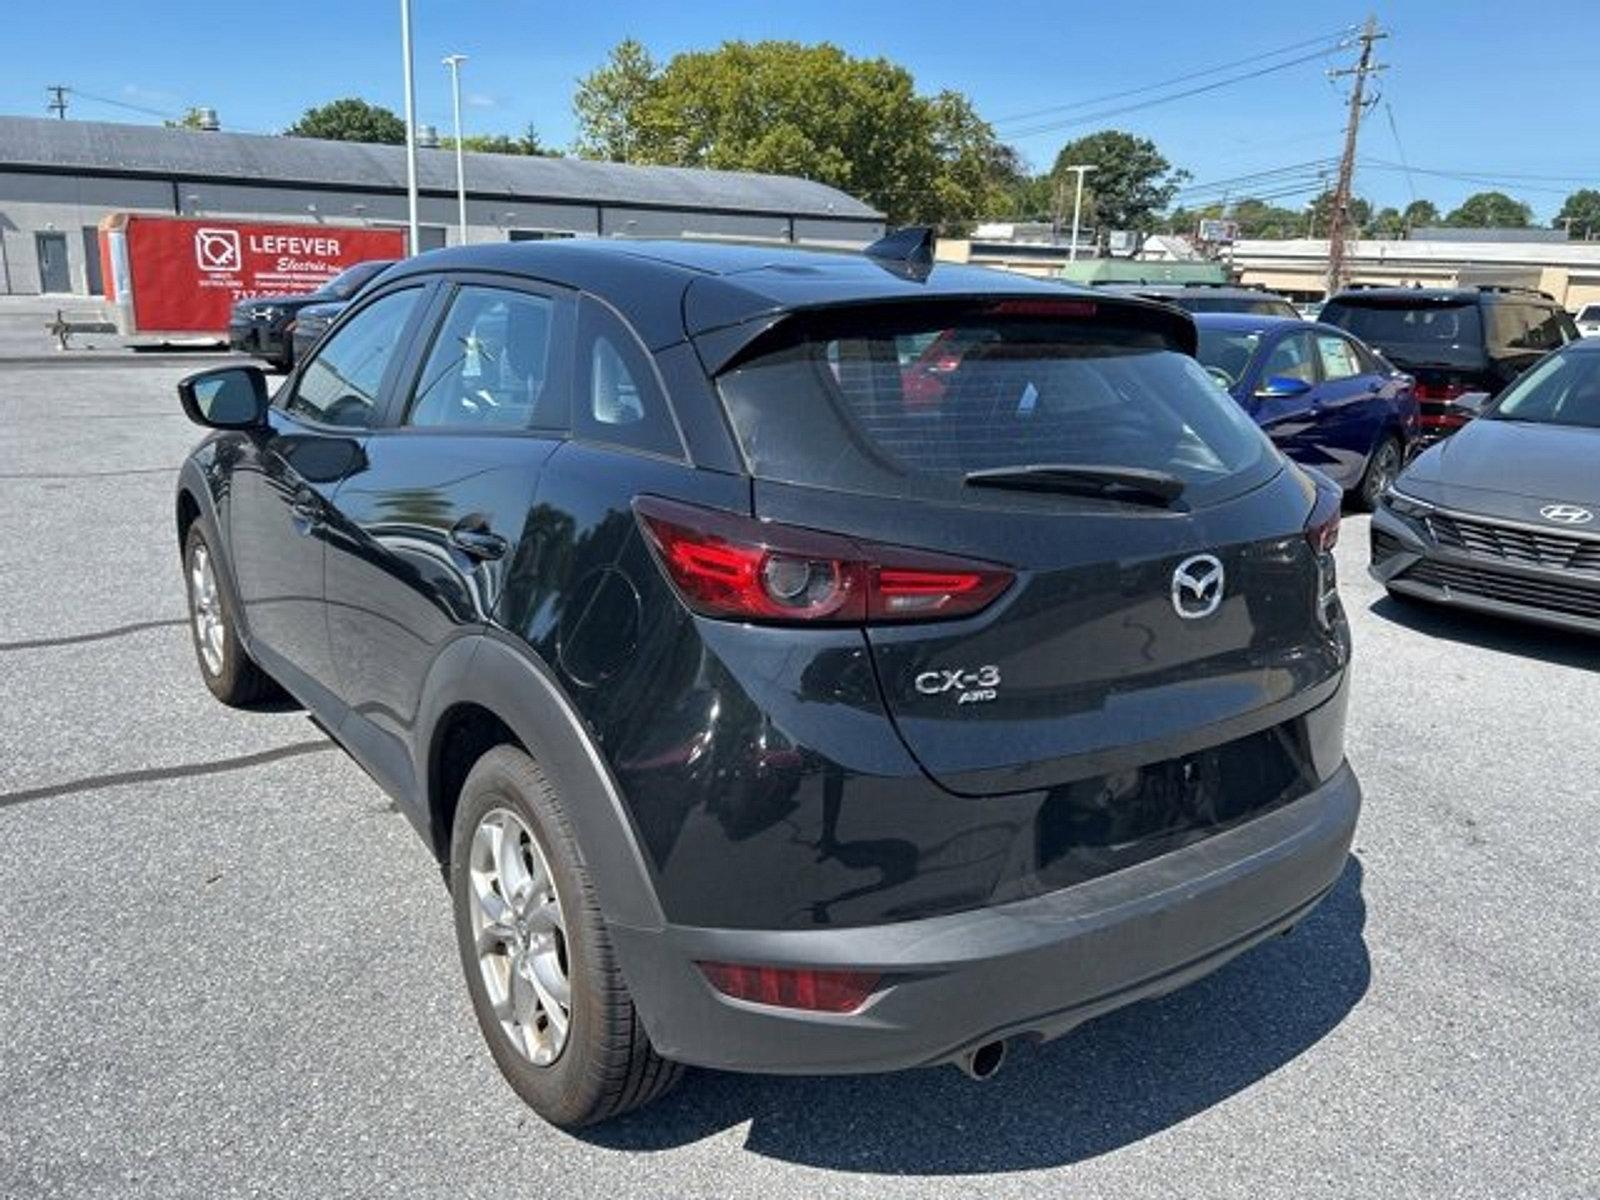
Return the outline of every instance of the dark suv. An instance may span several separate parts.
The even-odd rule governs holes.
[[[1346,330],[1382,353],[1391,363],[1415,378],[1424,441],[1435,441],[1452,433],[1472,418],[1476,405],[1456,403],[1463,397],[1478,393],[1496,394],[1545,354],[1580,336],[1572,317],[1548,295],[1528,289],[1483,286],[1457,289],[1373,288],[1345,291],[1328,300],[1318,319]]]
[[[540,1114],[566,1126],[597,1120],[659,1095],[686,1063],[768,1072],[859,1072],[947,1062],[990,1075],[1013,1037],[1051,1038],[1104,1011],[1181,986],[1303,918],[1343,871],[1360,795],[1342,749],[1349,643],[1330,552],[1338,531],[1339,489],[1287,462],[1193,360],[1194,325],[1173,308],[965,267],[929,266],[926,241],[898,238],[866,255],[674,243],[580,241],[452,248],[405,261],[354,303],[271,400],[255,367],[210,370],[179,385],[188,415],[213,429],[181,470],[176,513],[202,676],[221,701],[246,705],[281,685],[392,795],[448,870],[461,958],[482,1034],[509,1081]],[[937,342],[953,362],[936,392],[907,393],[923,354]]]

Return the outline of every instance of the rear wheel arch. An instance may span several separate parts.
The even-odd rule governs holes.
[[[661,928],[664,919],[637,833],[610,768],[554,676],[531,649],[502,635],[487,634],[459,640],[442,655],[425,687],[415,751],[417,778],[425,781],[425,817],[430,846],[441,863],[448,862],[453,819],[463,784],[474,763],[497,745],[513,745],[533,759],[561,797],[607,920],[641,929]]]

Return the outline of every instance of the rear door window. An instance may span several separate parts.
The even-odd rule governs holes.
[[[568,418],[554,331],[557,306],[552,297],[501,288],[469,285],[461,287],[451,299],[449,310],[430,351],[405,418],[405,424],[420,427],[463,429],[564,429]]]
[[[1316,341],[1324,380],[1330,382],[1354,377],[1363,373],[1363,366],[1355,347],[1346,339],[1337,335],[1323,334],[1317,336]]]
[[[901,316],[880,310],[855,310],[790,322],[718,379],[719,391],[750,467],[759,478],[882,495],[995,502],[963,482],[968,472],[1041,464],[1088,464],[1155,469],[1177,475],[1189,486],[1184,499],[1195,504],[1247,489],[1277,469],[1272,451],[1260,432],[1192,357],[1179,353],[1153,332],[1099,320],[998,316],[963,311],[940,320]]]

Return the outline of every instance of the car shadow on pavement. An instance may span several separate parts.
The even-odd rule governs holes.
[[[1592,636],[1436,604],[1385,595],[1372,602],[1369,610],[1373,615],[1421,634],[1558,665],[1591,670],[1600,669],[1600,640]]]
[[[989,1083],[972,1082],[951,1067],[858,1077],[784,1078],[692,1071],[676,1091],[647,1109],[578,1135],[596,1145],[640,1152],[678,1148],[748,1122],[746,1150],[778,1160],[838,1171],[907,1176],[1014,1172],[1067,1165],[1104,1154],[1172,1127],[1271,1075],[1329,1034],[1364,995],[1370,980],[1360,862],[1353,856],[1330,895],[1290,936],[1272,939],[1186,989],[1106,1015],[1049,1044],[1014,1046],[1005,1068]]]

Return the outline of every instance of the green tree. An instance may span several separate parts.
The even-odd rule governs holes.
[[[1439,209],[1431,201],[1420,199],[1409,203],[1402,213],[1403,221],[1408,237],[1412,231],[1420,228],[1435,227],[1441,224],[1442,219]]]
[[[356,142],[404,144],[406,140],[406,127],[404,121],[392,111],[351,96],[309,109],[285,133],[291,136]]]
[[[1569,227],[1573,236],[1587,240],[1593,232],[1600,232],[1600,189],[1580,189],[1567,197],[1553,223],[1553,227]]]
[[[1403,237],[1406,231],[1404,216],[1401,211],[1393,207],[1385,207],[1375,212],[1370,225],[1370,231],[1375,238],[1394,239]]]
[[[678,54],[656,72],[640,48],[617,47],[607,64],[581,83],[576,101],[582,152],[636,162],[798,175],[842,188],[881,209],[892,224],[930,223],[954,230],[1003,206],[1006,175],[1012,160],[960,93],[918,96],[910,73],[885,59],[855,59],[834,45],[769,41],[756,43],[728,42],[713,50]]]
[[[1329,189],[1316,196],[1311,205],[1308,221],[1310,236],[1327,237],[1330,229],[1333,210],[1334,191]],[[1361,235],[1372,221],[1373,211],[1370,203],[1361,197],[1351,196],[1347,210],[1346,236],[1353,237]]]
[[[534,127],[530,124],[521,136],[498,134],[465,135],[461,140],[463,150],[470,152],[512,155],[553,157],[559,156],[559,152],[543,146]],[[440,143],[442,148],[454,149],[455,141],[454,137],[442,137]]]
[[[1532,213],[1528,205],[1497,191],[1475,193],[1468,197],[1460,207],[1450,212],[1446,218],[1446,224],[1458,227],[1483,228],[1522,228],[1530,225]]]
[[[606,63],[579,81],[572,103],[579,131],[575,149],[583,157],[623,162],[629,161],[636,144],[642,104],[655,92],[660,72],[649,51],[639,42],[629,37],[614,47]]]
[[[1190,177],[1187,171],[1175,170],[1152,141],[1117,130],[1105,130],[1083,137],[1061,147],[1050,176],[1067,193],[1075,191],[1075,176],[1066,169],[1074,165],[1092,165],[1095,169],[1086,176],[1084,191],[1085,219],[1105,229],[1152,229],[1158,212],[1168,205],[1182,183]],[[1058,203],[1063,211],[1069,213],[1074,197],[1067,194]]]
[[[164,120],[162,125],[167,128],[179,128],[197,130],[204,128],[202,116],[202,109],[197,107],[189,107],[180,118]]]

